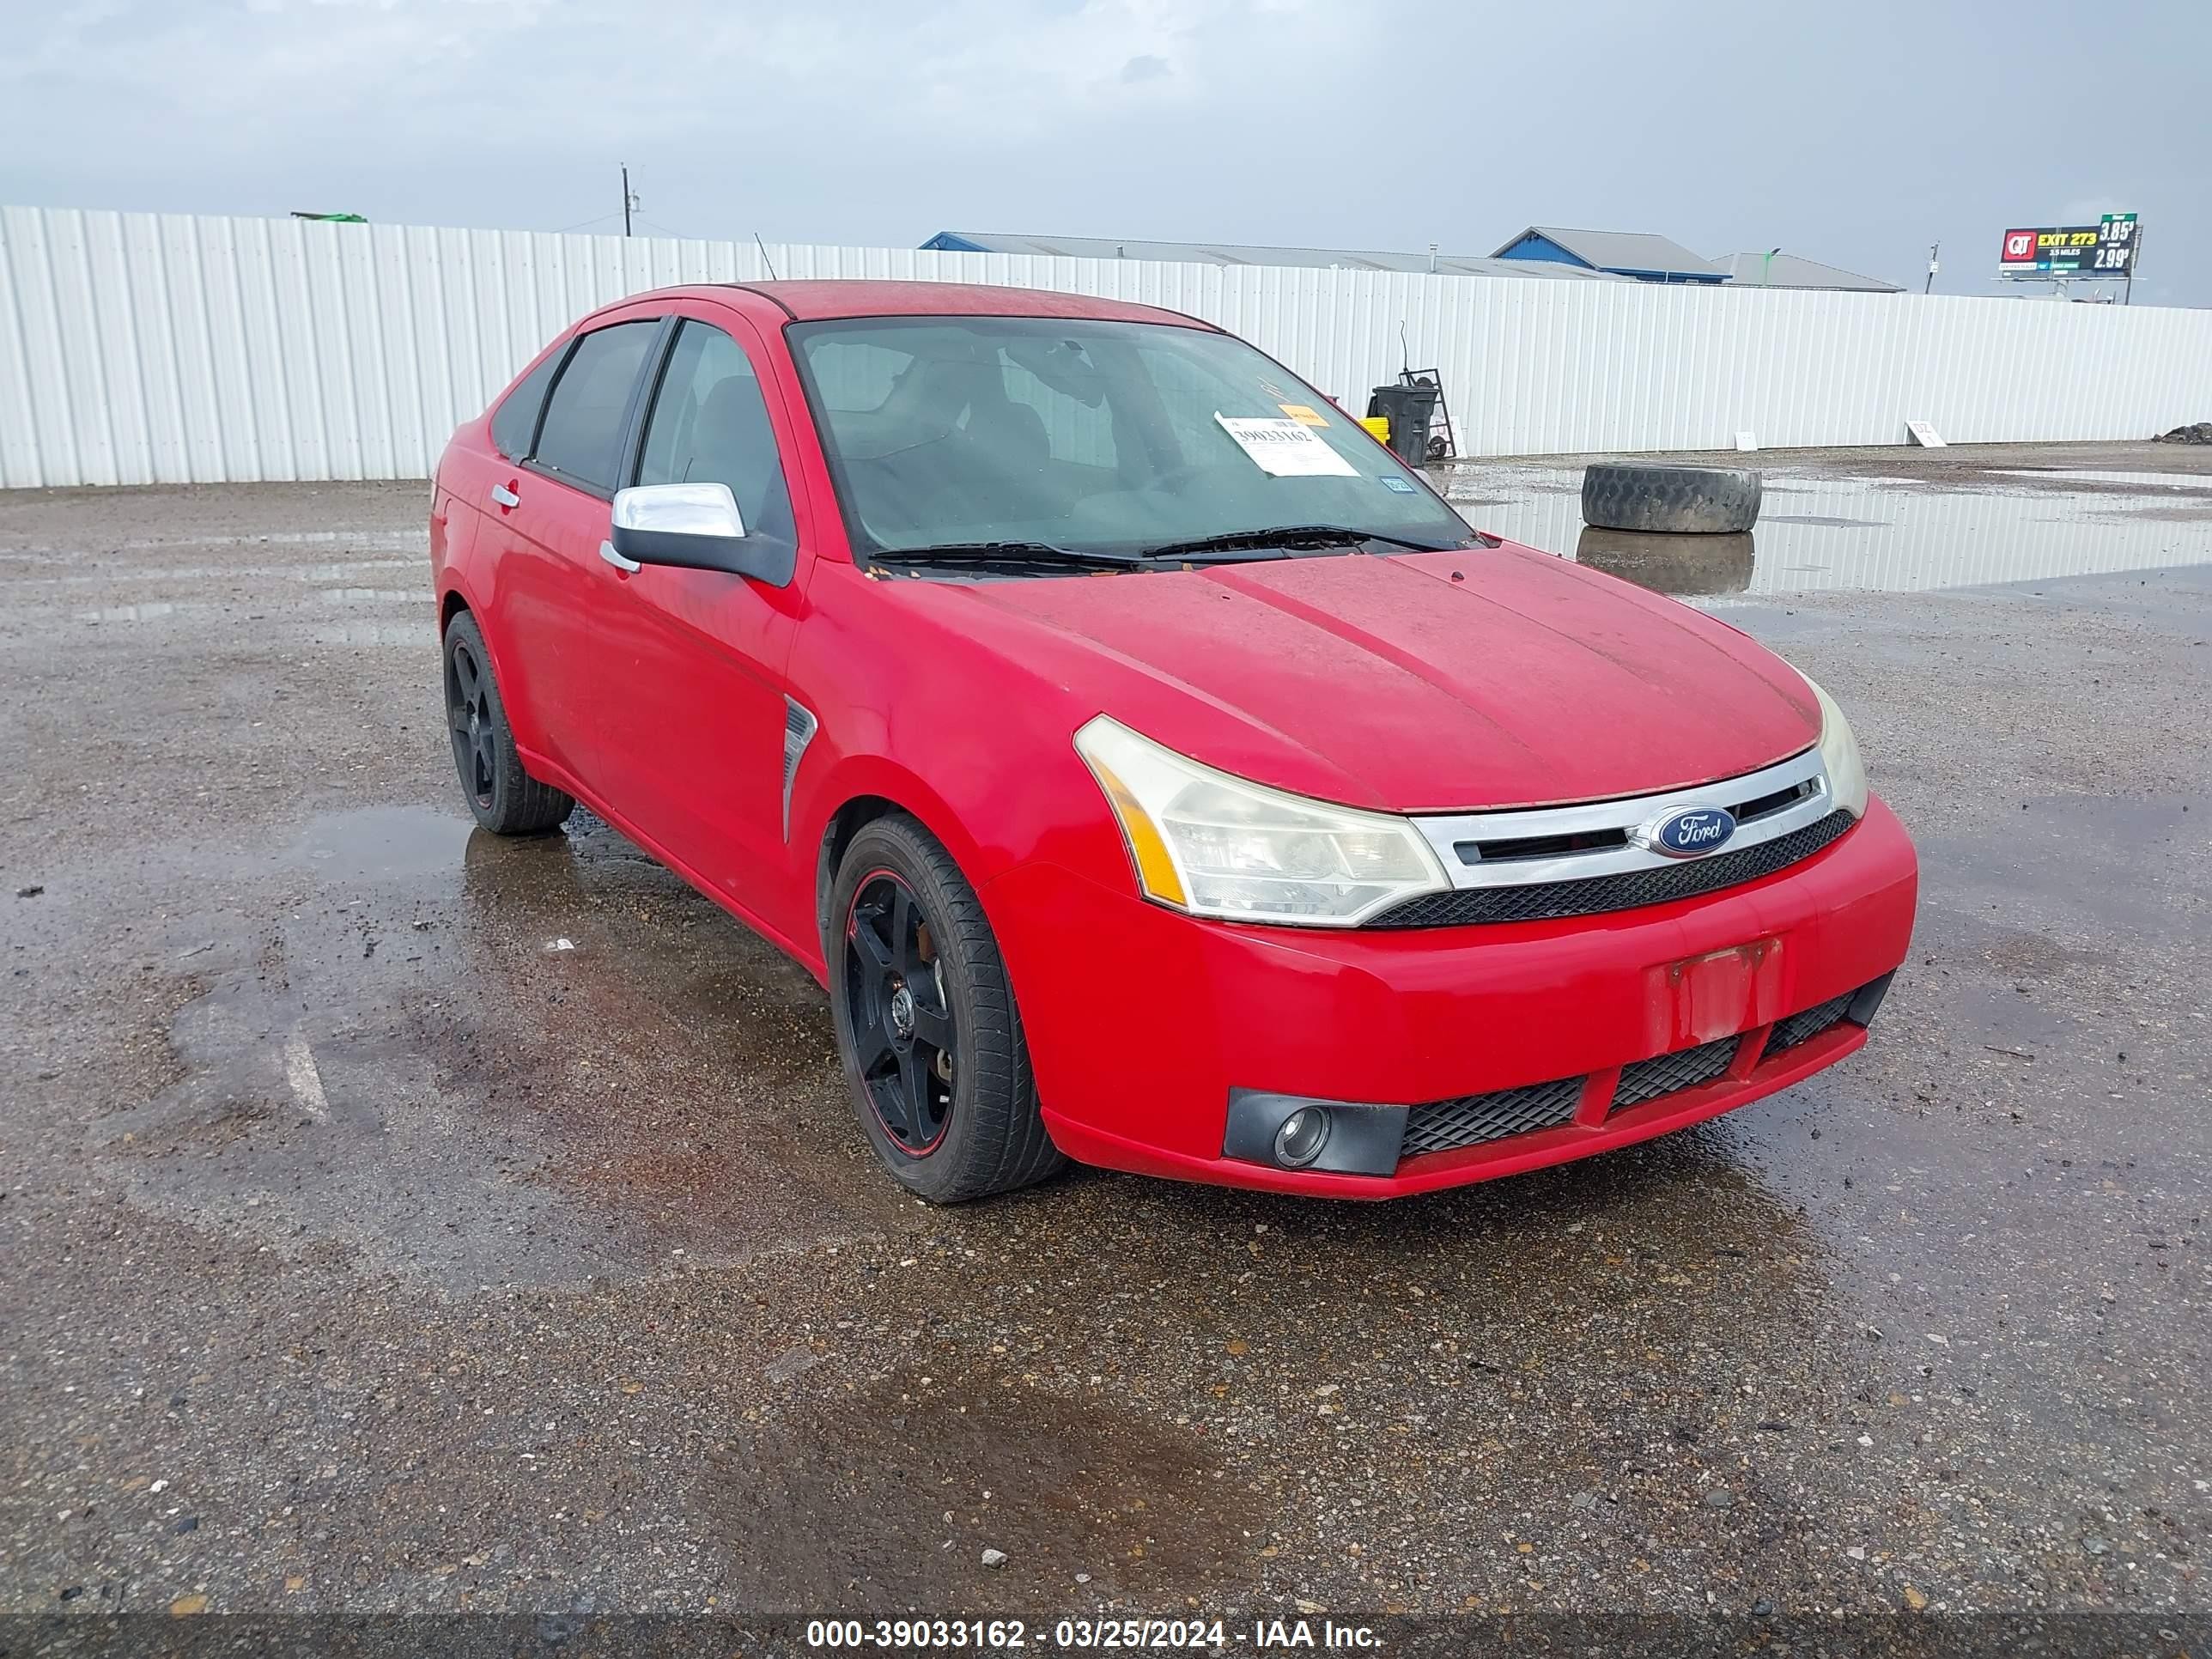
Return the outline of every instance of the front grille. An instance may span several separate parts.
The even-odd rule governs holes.
[[[1623,1067],[1612,1105],[1616,1111],[1667,1094],[1709,1082],[1727,1072],[1741,1038],[1732,1036],[1693,1048],[1637,1062]]]
[[[1849,811],[1839,809],[1811,824],[1756,846],[1665,866],[1598,877],[1539,884],[1460,889],[1418,896],[1378,915],[1365,925],[1376,928],[1418,928],[1561,919],[1657,904],[1699,896],[1759,878],[1808,858],[1842,836],[1856,822]]]
[[[1618,829],[1459,842],[1454,848],[1462,864],[1490,867],[1519,859],[1548,859],[1569,854],[1625,848],[1630,844],[1626,830]]]
[[[1848,993],[1776,1023],[1770,1035],[1765,1051],[1769,1054],[1794,1047],[1829,1029],[1842,1019],[1856,993]]]
[[[1798,783],[1732,806],[1730,810],[1740,827],[1765,818],[1787,809],[1802,799],[1818,786],[1809,781]]]
[[[1402,1158],[1468,1146],[1565,1123],[1572,1118],[1579,1103],[1584,1079],[1571,1078],[1415,1106],[1408,1113],[1401,1153]]]

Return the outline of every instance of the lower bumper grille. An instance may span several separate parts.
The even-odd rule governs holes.
[[[1486,1094],[1452,1098],[1413,1108],[1408,1114],[1401,1153],[1401,1158],[1472,1146],[1570,1122],[1579,1103],[1584,1079],[1574,1077]]]
[[[1620,1109],[1715,1079],[1726,1073],[1741,1039],[1740,1036],[1732,1036],[1699,1046],[1625,1066],[1613,1099],[1613,1109]]]
[[[1829,1029],[1843,1018],[1856,994],[1847,994],[1776,1023],[1769,1038],[1765,1051],[1770,1054],[1793,1048]]]
[[[1401,1159],[1465,1148],[1565,1125],[1573,1121],[1583,1100],[1587,1078],[1577,1076],[1416,1105],[1408,1109],[1400,1152]],[[1741,1033],[1623,1066],[1607,1112],[1620,1111],[1718,1079],[1727,1073],[1743,1039]],[[1775,1023],[1762,1052],[1762,1059],[1801,1045],[1848,1018],[1857,998],[1869,998],[1856,1012],[1859,1024],[1870,1020],[1887,977],[1865,988],[1845,994]]]

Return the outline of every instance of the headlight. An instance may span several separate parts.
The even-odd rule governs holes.
[[[1101,714],[1077,732],[1074,746],[1095,775],[1119,823],[1140,887],[1148,897],[1190,913],[1226,920],[1350,927],[1409,895],[1445,889],[1449,884],[1432,848],[1407,819],[1330,805],[1248,782],[1177,755]]]
[[[1808,676],[1803,677],[1818,701],[1822,717],[1820,751],[1835,803],[1856,817],[1863,817],[1868,804],[1869,783],[1854,733],[1844,714],[1829,695]]]

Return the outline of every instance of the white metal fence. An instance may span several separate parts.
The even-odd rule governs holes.
[[[921,277],[1036,287],[1137,300],[1195,314],[1244,335],[1355,410],[1404,362],[1441,368],[1463,450],[1473,454],[1726,447],[1745,428],[1766,447],[1893,443],[1919,418],[1954,442],[2133,438],[2212,415],[2212,312],[1955,297],[1770,291],[770,245],[767,260],[781,276]],[[426,477],[453,427],[481,410],[524,361],[576,315],[626,294],[678,282],[758,280],[768,270],[752,244],[35,209],[0,209],[0,486]]]

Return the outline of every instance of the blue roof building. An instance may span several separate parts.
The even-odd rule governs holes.
[[[947,230],[940,232],[920,246],[925,251],[994,252],[1046,257],[1133,259],[1237,266],[1328,268],[1468,276],[1522,277],[1537,276],[1612,283],[1625,280],[1595,270],[1561,264],[1507,264],[1493,258],[1433,252],[1411,253],[1389,252],[1014,234]]]
[[[1593,231],[1532,226],[1497,250],[1492,258],[1562,264],[1590,271],[1600,271],[1651,283],[1718,285],[1729,281],[1729,271],[1662,236],[1650,234]]]

